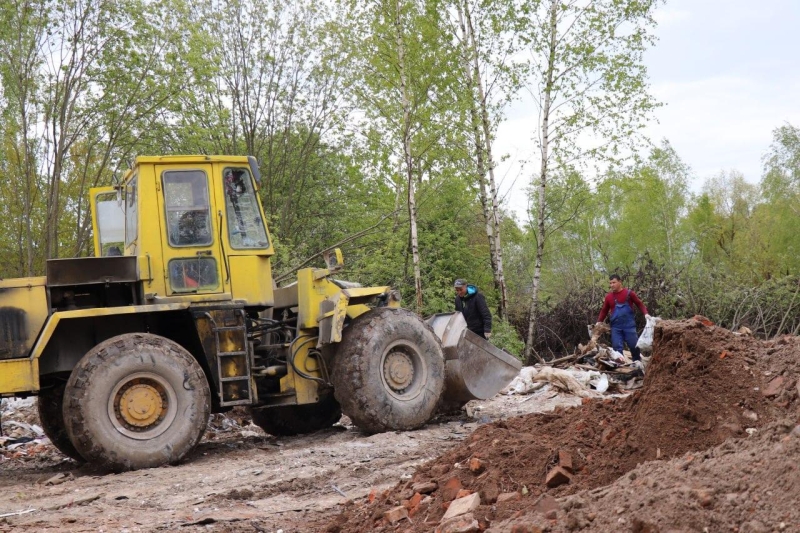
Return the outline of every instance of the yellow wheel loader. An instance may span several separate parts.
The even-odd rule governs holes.
[[[327,267],[300,269],[291,285],[275,288],[269,259],[274,251],[258,196],[259,170],[253,157],[199,156],[139,157],[118,186],[91,190],[91,203],[96,257],[49,260],[43,277],[0,280],[0,397],[37,395],[42,427],[55,446],[68,456],[115,472],[178,462],[200,441],[211,412],[222,412],[239,405],[250,407],[254,422],[275,436],[307,433],[331,426],[345,413],[366,432],[419,428],[432,417],[446,387],[456,404],[494,394],[517,374],[519,362],[467,331],[460,315],[437,315],[427,323],[399,306],[399,295],[389,287],[363,287],[334,278],[343,261],[338,250],[326,258]]]

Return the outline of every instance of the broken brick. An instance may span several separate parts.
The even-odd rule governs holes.
[[[474,517],[472,513],[466,513],[466,514],[451,518],[447,520],[443,520],[435,530],[435,533],[476,533],[480,531],[480,526],[478,521]]]
[[[403,506],[398,506],[384,512],[384,519],[393,525],[404,519],[408,519],[408,510]]]
[[[452,477],[445,482],[444,486],[440,489],[440,493],[444,501],[451,501],[455,499],[458,493],[463,487],[460,481],[457,477]]]
[[[462,489],[458,491],[458,492],[455,499],[459,499],[468,496],[473,492],[467,489]]]
[[[474,456],[469,462],[469,468],[472,473],[477,475],[483,472],[486,468],[484,462]]]
[[[546,479],[546,483],[547,487],[552,488],[559,486],[563,484],[570,483],[572,478],[571,474],[564,469],[558,466],[556,466],[547,474]]]
[[[481,503],[479,494],[475,493],[462,498],[454,500],[450,505],[442,520],[446,520],[450,518],[468,513],[476,509]]]
[[[419,505],[422,499],[422,498],[421,494],[417,493],[415,493],[412,497],[411,499],[407,500],[405,505],[407,509],[411,510]]]
[[[563,468],[569,472],[573,472],[573,463],[571,454],[568,452],[563,450],[559,450],[558,455],[558,465]]]

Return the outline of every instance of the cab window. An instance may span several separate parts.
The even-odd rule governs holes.
[[[95,198],[100,249],[100,256],[109,256],[122,255],[122,250],[124,246],[125,232],[125,205],[122,199],[118,199],[116,192],[99,193]]]
[[[212,243],[212,235],[208,181],[205,172],[197,169],[187,171],[165,171],[162,176],[169,244],[176,247],[195,246],[206,246]]]
[[[232,248],[237,249],[268,248],[269,244],[265,226],[257,200],[256,191],[248,168],[226,167],[223,171],[227,218],[228,235]]]
[[[211,290],[215,289],[219,286],[218,271],[215,259],[208,257],[197,257],[195,258],[183,258],[170,260],[168,264],[168,268],[171,286],[174,292],[196,292],[200,290]]]

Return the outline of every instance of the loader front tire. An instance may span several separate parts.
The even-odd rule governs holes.
[[[152,334],[135,333],[116,336],[97,345],[87,353],[73,370],[66,387],[63,413],[66,429],[74,446],[87,461],[103,469],[121,471],[155,467],[179,462],[199,441],[205,430],[210,412],[210,396],[209,387],[201,367],[187,351],[175,342]]]
[[[320,399],[319,403],[299,405],[291,405],[252,409],[251,414],[253,422],[267,433],[274,436],[290,436],[306,434],[329,428],[339,421],[342,415],[341,409],[338,403],[331,395]]]
[[[376,308],[356,318],[343,332],[343,338],[335,354],[332,377],[335,395],[344,412],[357,427],[369,433],[397,430],[408,430],[421,427],[433,416],[444,386],[444,359],[440,343],[430,327],[412,312],[402,309]]]
[[[80,463],[86,462],[72,443],[66,430],[63,414],[63,405],[66,382],[58,380],[53,387],[43,388],[39,393],[37,404],[40,423],[45,434],[59,451],[70,458]]]

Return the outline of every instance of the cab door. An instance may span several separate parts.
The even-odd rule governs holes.
[[[221,273],[221,250],[219,240],[219,226],[213,215],[216,211],[211,190],[212,165],[199,165],[188,167],[157,165],[155,169],[160,193],[158,199],[160,210],[165,281],[167,294],[172,296],[205,293],[220,293],[225,290]]]

